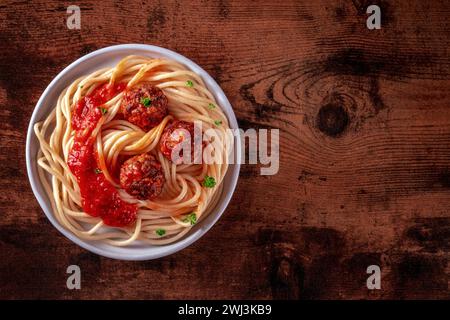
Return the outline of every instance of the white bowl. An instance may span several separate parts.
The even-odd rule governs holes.
[[[224,93],[217,83],[208,73],[195,63],[187,58],[170,50],[155,46],[138,44],[126,44],[108,47],[95,51],[80,58],[71,64],[56,76],[43,93],[36,105],[29,124],[26,143],[26,156],[27,172],[34,194],[43,210],[50,221],[59,231],[69,239],[80,246],[94,253],[111,258],[125,260],[147,260],[154,259],[172,254],[190,245],[206,233],[220,217],[229,203],[237,183],[240,167],[239,163],[230,165],[227,173],[223,182],[223,190],[217,205],[207,217],[196,225],[186,236],[174,243],[161,246],[153,246],[145,244],[138,244],[127,247],[116,247],[100,242],[82,240],[60,225],[54,216],[49,199],[42,185],[37,172],[37,164],[36,160],[39,144],[33,129],[34,124],[45,119],[51,110],[56,104],[57,98],[65,87],[78,78],[101,68],[114,65],[125,56],[132,55],[139,55],[151,57],[165,57],[177,61],[201,76],[208,88],[214,95],[229,120],[230,127],[234,129],[238,128],[237,120],[230,104]],[[235,137],[235,159],[240,159],[240,137]]]

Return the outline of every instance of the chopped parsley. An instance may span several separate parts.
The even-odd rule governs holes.
[[[148,97],[142,97],[140,101],[140,103],[144,105],[145,107],[149,107],[151,104],[152,100]]]
[[[218,126],[222,124],[222,121],[220,120],[215,120],[214,123],[217,127]]]
[[[100,110],[102,114],[103,115],[104,115],[109,111],[105,108],[101,107]]]
[[[216,185],[216,181],[215,181],[214,177],[213,177],[206,175],[203,181],[203,186],[208,188],[212,188]]]
[[[216,108],[216,107],[213,103],[209,103],[208,106],[209,109],[211,110]]]
[[[157,235],[161,236],[165,235],[166,231],[165,229],[158,229],[155,231]]]
[[[85,85],[80,85],[79,88],[83,88],[84,86]]]
[[[94,170],[96,174],[98,174],[102,173],[102,170],[98,168],[94,168],[96,169]]]
[[[193,81],[189,80],[186,81],[186,86],[189,87],[191,87],[191,89],[194,85]]]
[[[194,225],[197,221],[197,217],[195,212],[193,212],[191,213],[185,217],[182,221],[186,223],[190,223],[190,225]]]

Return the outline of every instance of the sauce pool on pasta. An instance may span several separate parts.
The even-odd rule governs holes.
[[[113,85],[105,84],[96,89],[90,94],[84,97],[76,103],[73,113],[71,122],[75,132],[74,142],[69,154],[67,162],[70,169],[76,178],[80,189],[83,210],[90,215],[94,217],[100,217],[106,225],[118,227],[123,227],[128,225],[136,220],[137,206],[133,204],[128,203],[121,199],[117,191],[105,177],[98,164],[98,155],[94,147],[94,137],[92,137],[92,133],[101,118],[107,111],[101,108],[102,105],[123,90],[127,84],[120,83],[117,85]]]

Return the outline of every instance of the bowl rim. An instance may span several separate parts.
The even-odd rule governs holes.
[[[210,213],[201,226],[197,226],[188,232],[185,236],[173,243],[156,247],[165,249],[158,253],[111,252],[99,247],[98,242],[81,239],[61,225],[55,218],[50,202],[37,173],[37,161],[32,161],[36,154],[31,154],[31,147],[33,143],[38,143],[33,127],[36,122],[41,121],[38,117],[39,111],[44,105],[45,99],[64,76],[74,70],[82,64],[95,57],[105,54],[127,50],[146,51],[149,55],[157,53],[181,63],[198,74],[203,80],[217,100],[218,96],[225,103],[224,112],[230,122],[230,128],[238,128],[237,120],[233,109],[222,89],[212,77],[204,69],[188,58],[172,50],[153,45],[129,43],[109,46],[96,50],[77,59],[67,66],[53,78],[41,95],[34,108],[28,125],[25,149],[27,173],[30,184],[34,195],[47,218],[56,229],[67,238],[77,245],[98,255],[113,259],[137,261],[156,259],[173,254],[189,246],[206,234],[222,215],[229,203],[235,191],[240,172],[241,142],[240,135],[235,135],[235,143],[234,150],[237,161],[232,165],[233,169],[227,171],[226,176],[231,175],[229,190],[222,189],[221,198],[214,208],[215,216],[211,220],[205,221],[213,214]],[[126,251],[127,247],[121,247]],[[42,117],[44,118],[48,111]]]

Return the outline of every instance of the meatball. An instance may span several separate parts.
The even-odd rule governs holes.
[[[121,110],[125,119],[131,123],[136,125],[145,131],[147,131],[156,126],[161,122],[168,113],[167,103],[169,101],[160,88],[145,83],[129,89],[125,93],[121,105]]]
[[[148,153],[144,153],[133,157],[125,161],[121,167],[120,172],[120,186],[129,194],[136,197],[141,200],[152,200],[159,196],[162,191],[164,183],[164,177],[161,164],[154,156]]]
[[[194,141],[197,141],[197,143],[201,143],[202,136],[198,137],[194,136],[194,124],[190,122],[178,120],[174,120],[166,126],[162,134],[160,141],[160,149],[163,155],[168,159],[175,163],[175,164],[188,163],[188,159],[184,159],[183,154],[183,147],[182,143],[188,143],[190,142],[184,139],[190,139],[191,156],[190,163],[193,163],[195,154]],[[172,153],[175,147],[178,146],[179,150],[176,150],[173,159],[172,157]],[[186,135],[189,133],[190,137]]]

